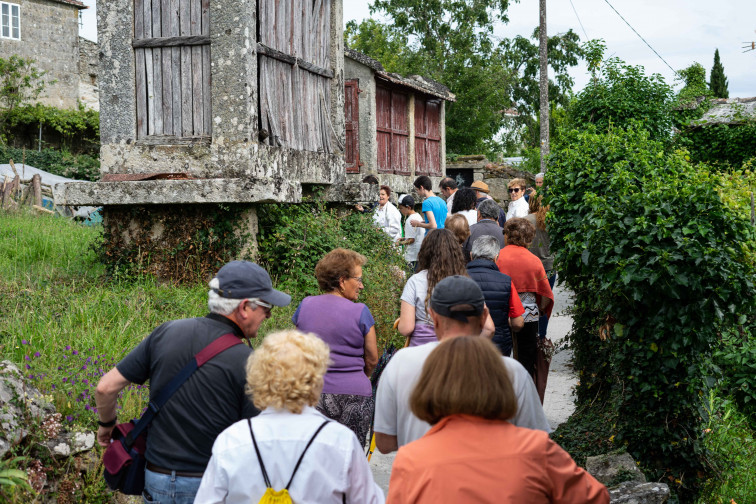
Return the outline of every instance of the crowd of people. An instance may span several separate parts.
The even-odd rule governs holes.
[[[609,503],[609,492],[550,438],[537,371],[538,350],[553,306],[554,273],[541,194],[530,193],[526,205],[529,213],[520,215],[527,182],[517,178],[509,185],[512,202],[507,213],[489,196],[487,185],[459,189],[454,179],[442,179],[439,189],[445,200],[435,195],[429,177],[420,177],[413,183],[420,202],[411,195],[400,196],[395,207],[390,186],[380,185],[378,203],[362,211],[372,212],[376,223],[403,251],[410,273],[402,291],[396,328],[406,339],[405,348],[379,356],[374,315],[360,299],[367,257],[340,247],[322,256],[313,271],[322,294],[303,298],[293,315],[291,329],[267,335],[257,349],[237,344],[213,357],[191,375],[160,409],[149,426],[143,502],[179,503],[324,502],[461,503]],[[292,297],[275,289],[265,269],[248,261],[233,261],[221,268],[209,284],[207,317],[170,321],[157,328],[101,379],[97,387],[98,441],[105,448],[111,443],[119,393],[130,383],[150,382],[151,405],[188,360],[200,357],[216,339],[230,335],[249,342],[275,306],[288,306]],[[397,450],[387,497],[374,481],[365,453],[373,430],[376,449],[386,454]],[[379,359],[386,365],[376,372]]]

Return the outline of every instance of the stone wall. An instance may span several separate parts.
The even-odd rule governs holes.
[[[95,110],[99,110],[99,91],[97,82],[99,71],[99,47],[97,43],[79,36],[79,100],[85,107]]]
[[[41,103],[61,108],[76,108],[79,95],[79,54],[78,15],[79,9],[75,6],[48,0],[24,0],[20,2],[20,40],[0,38],[0,55],[5,58],[15,54],[25,58],[34,58],[37,69],[47,72],[43,79],[47,84],[39,99]]]

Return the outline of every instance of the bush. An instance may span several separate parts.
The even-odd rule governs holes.
[[[282,204],[261,206],[259,212],[259,261],[275,279],[279,288],[293,294],[293,306],[306,296],[320,294],[314,274],[315,265],[328,252],[338,247],[349,248],[366,256],[369,260],[363,269],[364,289],[359,299],[370,308],[375,320],[379,347],[384,348],[390,343],[401,346],[403,340],[393,329],[393,323],[399,314],[399,302],[406,265],[403,259],[386,234],[374,226],[371,215],[329,208],[323,203],[304,203],[300,204]]]
[[[664,144],[650,139],[648,131],[612,129],[602,134],[591,126],[565,134],[563,146],[552,151],[546,181],[553,215],[548,224],[560,276],[577,295],[574,331],[571,337],[580,378],[578,397],[582,404],[598,395],[605,400],[610,390],[620,391],[615,401],[618,414],[617,438],[655,479],[666,478],[683,499],[690,499],[697,491],[699,475],[707,474],[700,412],[705,376],[713,373],[706,363],[703,375],[700,368],[718,342],[718,334],[753,313],[754,285],[754,231],[747,219],[725,206],[717,191],[722,178],[688,162],[684,153],[666,153]]]
[[[42,149],[42,151],[21,149],[0,144],[0,162],[6,163],[12,158],[18,169],[24,163],[56,175],[80,180],[97,181],[100,177],[100,165],[99,156],[83,154],[76,155],[69,152],[50,149]]]

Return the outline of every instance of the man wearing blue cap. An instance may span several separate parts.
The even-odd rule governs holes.
[[[95,393],[99,426],[97,440],[101,446],[108,447],[116,420],[116,403],[118,395],[129,384],[150,382],[150,402],[154,401],[157,395],[194,356],[220,337],[230,334],[248,342],[256,336],[260,324],[270,316],[273,306],[287,306],[291,300],[290,296],[274,289],[269,274],[258,265],[247,261],[232,261],[221,268],[209,284],[208,305],[210,313],[205,317],[169,321],[158,327],[120,362],[100,379]],[[170,398],[151,422],[147,446],[144,497],[147,502],[191,502],[198,488],[216,436],[236,421],[256,415],[257,411],[244,393],[246,381],[246,361],[252,350],[249,346],[237,344],[221,352],[195,371]]]

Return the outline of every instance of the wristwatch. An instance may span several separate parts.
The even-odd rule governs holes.
[[[116,425],[116,422],[117,418],[114,418],[113,420],[106,422],[104,422],[98,419],[97,423],[98,423],[99,426],[104,427],[112,427]]]

